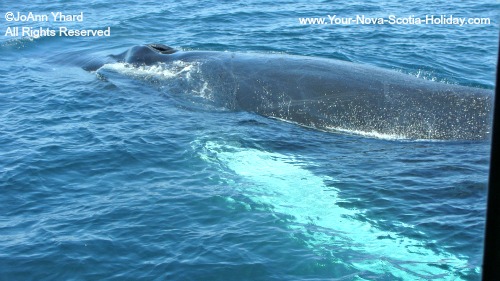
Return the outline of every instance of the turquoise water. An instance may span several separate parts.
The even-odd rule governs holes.
[[[0,189],[0,280],[405,280],[480,280],[486,192],[490,144],[486,141],[416,141],[360,132],[323,132],[245,112],[236,112],[204,106],[203,101],[179,98],[145,78],[157,74],[156,69],[122,69],[109,65],[96,72],[82,70],[82,63],[120,53],[135,45],[158,42],[184,50],[203,50],[289,54],[339,59],[391,69],[430,80],[493,90],[498,36],[498,4],[484,1],[465,1],[447,5],[431,1],[340,2],[244,1],[178,1],[174,3],[119,1],[70,1],[51,3],[44,1],[4,1],[0,4],[2,36],[8,27],[99,29],[111,28],[110,37],[20,37],[0,36]],[[345,17],[363,14],[370,17],[442,15],[491,18],[491,25],[444,26],[434,25],[300,25],[298,17],[326,17],[334,14]],[[46,14],[53,12],[84,13],[83,22],[6,22],[5,13],[16,12]]]

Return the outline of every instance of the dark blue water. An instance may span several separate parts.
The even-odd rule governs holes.
[[[159,1],[69,1],[50,3],[43,1],[1,1],[0,58],[0,280],[422,280],[480,280],[486,192],[490,145],[488,141],[414,141],[373,134],[323,132],[248,113],[209,108],[171,96],[168,91],[144,80],[144,76],[167,75],[157,69],[123,69],[123,65],[108,66],[107,71],[87,72],[79,64],[119,53],[135,45],[158,42],[185,50],[205,50],[291,54],[347,60],[386,68],[440,82],[493,90],[498,33],[498,3],[475,1],[442,4],[435,1],[302,2],[256,1],[178,1],[166,4]],[[345,17],[364,14],[369,17],[447,15],[462,17],[490,17],[490,25],[300,25],[298,17],[326,17],[334,14]],[[4,37],[7,27],[111,29],[110,37]],[[46,14],[59,12],[84,15],[83,22],[8,22],[3,18],[7,12]]]

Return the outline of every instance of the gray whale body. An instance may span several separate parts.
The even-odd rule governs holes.
[[[111,57],[115,61],[137,65],[153,65],[159,63],[171,64],[175,62],[198,63],[200,76],[196,78],[202,80],[216,93],[214,101],[228,109],[250,111],[261,115],[285,120],[309,127],[326,130],[334,130],[392,135],[408,139],[481,140],[489,139],[491,127],[493,94],[491,90],[454,85],[430,81],[386,69],[338,60],[289,55],[222,52],[206,51],[177,51],[160,43],[140,46],[135,46],[123,53]]]

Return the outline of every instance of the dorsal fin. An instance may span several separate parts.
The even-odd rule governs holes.
[[[171,54],[176,52],[177,51],[173,48],[162,44],[158,44],[154,43],[155,44],[148,44],[147,46],[156,51],[162,54]]]

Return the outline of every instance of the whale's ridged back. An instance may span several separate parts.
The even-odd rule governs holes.
[[[241,108],[264,115],[294,122],[306,126],[321,129],[347,131],[363,133],[390,135],[398,138],[413,139],[478,140],[488,139],[491,132],[492,92],[488,90],[429,81],[408,75],[375,67],[331,60],[292,57],[288,60],[282,57],[263,57],[260,64],[255,63],[250,67],[239,66],[234,68],[246,68],[235,76],[240,77],[239,85],[238,103]]]
[[[233,110],[244,110],[297,123],[301,125],[321,129],[362,133],[391,135],[399,138],[412,139],[479,140],[488,139],[491,132],[492,91],[488,90],[434,82],[389,70],[337,60],[285,55],[197,51],[189,52],[177,52],[172,48],[158,43],[134,47],[117,57],[117,61],[138,65],[152,65],[162,61],[165,67],[184,65],[182,71],[173,71],[163,86],[173,93],[200,95],[216,105]],[[176,83],[189,69],[196,70],[189,73],[181,83]]]

